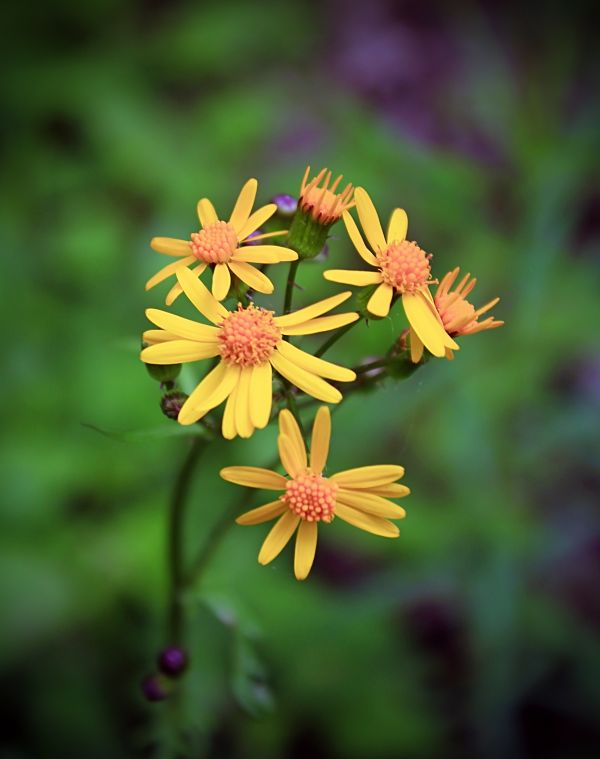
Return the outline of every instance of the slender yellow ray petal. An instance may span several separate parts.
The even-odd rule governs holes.
[[[351,323],[359,319],[359,315],[354,312],[350,312],[328,316],[320,317],[295,325],[286,327],[281,330],[284,335],[303,335],[314,334],[326,331],[334,330]]]
[[[277,208],[276,204],[272,203],[273,204],[268,204],[258,209],[250,215],[248,219],[238,231],[238,240],[243,241],[266,221],[276,212]]]
[[[326,465],[329,449],[331,430],[331,420],[329,408],[323,405],[317,412],[313,425],[311,439],[310,467],[316,474],[321,474]]]
[[[391,215],[388,227],[387,241],[388,245],[394,242],[401,242],[405,240],[408,226],[408,218],[404,209],[396,208]]]
[[[399,536],[399,528],[394,524],[386,520],[357,510],[337,500],[335,510],[336,516],[356,527],[365,531],[384,537],[394,538]]]
[[[285,491],[287,479],[281,474],[263,468],[247,466],[232,466],[220,469],[220,476],[224,479],[235,484],[248,487],[279,491]]]
[[[356,203],[356,207],[363,230],[372,248],[376,251],[383,251],[387,246],[386,241],[377,212],[368,193],[361,187],[357,187],[354,192],[354,198]]]
[[[263,565],[267,564],[277,557],[289,541],[298,525],[301,518],[288,509],[279,519],[275,524],[267,536],[260,550],[258,558],[259,563]]]
[[[286,358],[276,350],[275,350],[270,359],[272,365],[277,371],[294,385],[308,394],[318,399],[328,403],[338,403],[342,398],[340,391],[322,379],[300,368]]]
[[[435,356],[440,357],[444,356],[447,335],[443,327],[433,314],[426,300],[418,293],[403,293],[402,301],[406,315],[411,327],[424,345]]]
[[[144,331],[142,335],[142,341],[148,345],[170,341],[178,339],[179,336],[162,329],[150,329]]]
[[[361,234],[352,216],[348,211],[344,211],[343,216],[343,220],[351,240],[360,256],[368,263],[374,266],[378,266],[378,262],[373,253],[369,250],[365,244]]]
[[[193,305],[209,320],[215,324],[219,324],[227,317],[229,313],[226,308],[219,303],[210,293],[204,284],[198,280],[194,273],[191,272],[186,268],[177,271],[177,278],[182,288]]]
[[[369,492],[361,492],[348,489],[340,488],[336,496],[336,499],[353,508],[382,518],[395,519],[403,519],[406,515],[405,510],[401,507],[382,497],[373,494]]]
[[[358,487],[364,488],[377,487],[387,485],[404,476],[404,467],[396,465],[373,465],[349,469],[332,475],[330,479],[334,481],[341,487],[353,488]]]
[[[372,314],[379,317],[386,317],[389,313],[391,303],[394,292],[393,286],[382,282],[369,299],[367,306],[367,310]]]
[[[245,183],[240,192],[230,217],[229,222],[234,228],[238,234],[247,222],[249,218],[256,196],[258,184],[257,179],[251,178]]]
[[[351,291],[346,291],[320,301],[289,314],[275,317],[275,322],[280,328],[287,327],[303,323],[320,316],[335,308],[345,301],[352,295]]]
[[[229,263],[230,269],[238,278],[258,292],[268,294],[273,293],[274,287],[270,279],[252,265],[248,263],[231,259]]]
[[[251,421],[250,410],[250,390],[252,371],[252,367],[244,367],[241,371],[237,390],[237,394],[235,406],[235,425],[239,436],[243,438],[248,438],[254,433],[254,427]]]
[[[410,339],[409,337],[410,347],[411,361],[414,363],[419,363],[423,355],[424,349],[423,344],[416,334],[412,328],[410,328]]]
[[[222,420],[222,434],[225,439],[230,440],[234,439],[237,435],[237,431],[235,421],[235,411],[237,399],[238,386],[236,385],[227,399]]]
[[[145,290],[147,291],[174,274],[182,266],[187,266],[197,260],[194,255],[191,255],[180,259],[162,268],[147,281],[145,285]]]
[[[253,367],[249,393],[250,401],[250,418],[255,428],[262,429],[267,425],[270,417],[272,402],[272,370],[271,365],[268,361],[263,364]]]
[[[274,263],[297,260],[298,256],[297,252],[285,247],[274,245],[250,245],[237,249],[230,260],[254,263]]]
[[[143,349],[141,355],[141,359],[146,363],[168,365],[195,361],[213,357],[219,354],[219,346],[215,343],[203,343],[189,340],[178,339],[170,341],[156,344]]]
[[[401,498],[409,495],[411,491],[407,486],[400,484],[392,483],[392,484],[373,488],[369,488],[369,492],[374,495],[378,495],[387,498]],[[355,492],[361,492],[362,489],[354,488]]]
[[[443,327],[443,323],[428,286],[424,286],[417,294],[426,302],[439,324]],[[444,345],[448,348],[458,350],[459,348],[458,344],[451,338],[444,328]]]
[[[383,278],[380,271],[365,271],[337,270],[333,269],[324,272],[323,277],[327,280],[342,284],[357,286],[364,286],[381,283]]]
[[[202,198],[197,205],[197,211],[201,226],[204,228],[218,221],[218,217],[212,202],[207,198]]]
[[[237,385],[239,374],[239,368],[230,366],[221,360],[219,365],[206,375],[183,405],[178,417],[179,423],[183,425],[194,423],[209,411],[222,403],[233,391]]]
[[[165,302],[167,306],[172,305],[175,300],[180,296],[183,290],[178,280],[169,291],[167,294]],[[203,273],[207,266],[205,263],[201,263],[194,268],[188,268],[193,274],[194,276],[199,277]]]
[[[252,234],[251,239],[251,243],[254,245],[259,241],[274,237],[278,237],[285,236],[289,234],[288,230],[280,230],[268,232],[269,233]],[[246,242],[246,243],[250,244],[250,236],[244,241],[242,243]]]
[[[306,470],[306,458],[298,455],[297,447],[291,439],[284,434],[278,435],[278,447],[281,463],[288,474],[293,478],[300,474]]]
[[[303,470],[307,468],[307,456],[304,442],[300,428],[294,416],[288,409],[283,409],[278,416],[280,434],[286,436],[295,449],[295,457],[301,461]]]
[[[236,523],[242,525],[254,525],[263,523],[284,513],[289,508],[281,499],[272,502],[256,508],[244,513],[235,519]]]
[[[151,248],[157,252],[172,256],[190,256],[191,246],[190,241],[182,240],[173,238],[159,237],[153,237],[150,243]]]
[[[277,350],[284,356],[295,364],[311,373],[315,374],[324,378],[344,382],[349,382],[355,380],[356,376],[355,372],[350,369],[345,368],[316,357],[292,345],[288,342],[282,341],[277,345]]]
[[[296,537],[294,561],[294,571],[297,580],[304,580],[308,575],[312,567],[316,551],[318,532],[318,527],[316,522],[310,522],[303,519],[300,523]]]
[[[229,291],[231,284],[231,276],[227,264],[222,263],[216,265],[213,272],[212,287],[212,293],[217,301],[221,301],[225,299]]]
[[[207,325],[157,309],[151,308],[145,310],[146,316],[151,322],[176,336],[180,338],[204,342],[216,343],[218,340],[218,332],[217,328]]]

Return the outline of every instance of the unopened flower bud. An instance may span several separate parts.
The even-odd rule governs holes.
[[[166,365],[152,364],[146,363],[145,365],[151,377],[162,384],[173,382],[178,376],[182,368],[181,364]]]
[[[186,653],[180,648],[176,647],[168,647],[161,651],[158,658],[158,665],[162,673],[172,678],[180,676],[187,668],[188,660]]]
[[[176,420],[183,405],[188,398],[187,394],[180,391],[175,390],[166,393],[161,399],[160,404],[161,409],[164,415],[171,419]]]
[[[154,702],[164,700],[169,696],[168,690],[165,686],[166,684],[163,678],[157,674],[146,676],[142,682],[141,686],[143,694],[148,701]]]

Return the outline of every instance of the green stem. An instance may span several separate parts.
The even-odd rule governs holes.
[[[283,313],[288,314],[291,310],[296,274],[301,259],[296,260],[291,262],[288,277],[285,293]]]
[[[353,371],[358,374],[363,374],[370,371],[375,369],[387,367],[390,362],[390,358],[388,357],[386,358],[382,358],[366,364],[359,365],[353,368]]]
[[[322,356],[327,350],[356,325],[360,323],[365,317],[361,316],[355,321],[350,323],[339,329],[324,342],[314,355],[318,357]]]

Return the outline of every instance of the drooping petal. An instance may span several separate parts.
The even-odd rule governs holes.
[[[293,478],[305,471],[306,467],[306,456],[302,457],[299,453],[296,446],[293,441],[284,434],[278,435],[278,447],[281,463],[288,474]]]
[[[306,450],[302,434],[299,426],[293,414],[287,409],[283,409],[279,414],[279,429],[281,434],[286,436],[295,449],[294,456],[302,462],[302,468],[307,469],[307,457]]]
[[[180,295],[182,294],[183,290],[178,280],[172,287],[167,294],[165,301],[166,306],[171,306]],[[207,267],[207,263],[200,263],[199,265],[192,269],[190,267],[189,271],[191,271],[195,277],[199,277],[204,271]]]
[[[372,248],[376,251],[383,251],[387,246],[386,241],[377,212],[368,193],[361,187],[356,187],[354,194],[354,198],[356,203],[356,207],[363,230]]]
[[[237,249],[233,255],[231,260],[253,263],[276,263],[296,260],[298,256],[297,252],[285,247],[274,245],[250,245]]]
[[[335,515],[343,520],[356,527],[365,531],[384,537],[394,538],[399,536],[399,528],[393,523],[379,517],[364,513],[345,504],[337,500],[335,510]]]
[[[296,537],[294,561],[294,571],[297,580],[304,580],[308,575],[312,567],[316,551],[318,532],[318,527],[316,522],[310,522],[303,519],[300,523]]]
[[[299,367],[285,357],[276,349],[273,353],[270,359],[271,363],[275,369],[277,371],[294,385],[308,394],[318,399],[328,403],[337,403],[342,399],[342,395],[339,390],[320,378]]]
[[[365,491],[361,492],[343,488],[339,488],[336,498],[343,503],[356,509],[382,518],[395,519],[403,519],[406,515],[406,511],[401,507],[384,498]]]
[[[324,272],[323,277],[327,280],[342,284],[357,286],[366,286],[381,283],[383,278],[380,271],[363,271],[341,270],[332,269]]]
[[[236,523],[242,525],[254,525],[262,523],[281,515],[288,509],[287,505],[280,499],[246,512],[235,519]]]
[[[348,211],[344,211],[343,216],[343,220],[351,240],[360,256],[368,263],[373,266],[377,266],[378,264],[376,257],[374,255],[365,244],[361,234],[353,218]]]
[[[150,243],[151,248],[157,252],[172,256],[182,257],[190,255],[191,247],[190,241],[164,237],[153,237]]]
[[[245,223],[238,231],[238,240],[242,242],[272,216],[277,211],[277,205],[273,203],[263,206],[252,213]]]
[[[229,313],[226,308],[219,303],[210,293],[204,284],[191,272],[186,268],[177,271],[177,277],[181,286],[188,298],[197,309],[201,313],[209,320],[215,324],[219,324],[227,317]]]
[[[213,272],[212,287],[212,293],[216,300],[220,301],[224,300],[229,292],[231,284],[231,276],[227,264],[221,263],[216,265]]]
[[[229,221],[239,235],[240,231],[248,221],[256,196],[258,184],[257,179],[251,178],[245,183],[240,192],[231,215]]]
[[[272,402],[272,370],[271,365],[268,361],[263,364],[254,366],[252,370],[252,376],[250,386],[250,414],[251,420],[255,428],[262,429],[267,425],[270,417]]]
[[[167,365],[190,362],[213,357],[219,354],[219,346],[215,343],[203,343],[189,340],[178,339],[170,341],[156,344],[143,349],[141,353],[141,360],[146,363]]]
[[[404,209],[396,208],[391,215],[388,227],[387,241],[388,245],[394,242],[401,242],[405,240],[408,226],[408,218]]]
[[[145,290],[148,291],[158,284],[171,276],[182,266],[187,266],[197,260],[193,255],[178,259],[178,260],[162,268],[147,281],[145,285]]]
[[[199,220],[202,227],[204,228],[218,221],[218,217],[212,202],[207,198],[202,198],[197,205],[197,211]]]
[[[345,313],[320,317],[298,324],[282,328],[283,335],[305,335],[318,333],[333,330],[347,325],[359,319],[359,315],[354,312]]]
[[[254,433],[254,427],[251,421],[250,412],[250,388],[252,373],[252,367],[246,367],[241,369],[237,392],[235,407],[235,425],[239,436],[243,438],[248,438]]]
[[[331,432],[331,420],[329,408],[323,405],[317,412],[313,425],[311,439],[311,444],[310,467],[316,473],[320,475],[325,468],[328,456]]]
[[[409,337],[410,347],[411,361],[414,363],[419,363],[422,358],[424,350],[423,344],[412,328],[410,328],[410,339]]]
[[[418,293],[403,293],[402,301],[406,315],[411,327],[423,344],[435,356],[444,357],[446,339],[447,335],[442,325],[433,314],[425,298]]]
[[[150,308],[145,310],[146,318],[154,324],[180,338],[202,342],[216,343],[218,339],[218,331],[215,327],[199,323],[189,319],[167,312],[158,309]]]
[[[209,411],[222,403],[236,388],[239,376],[239,367],[233,367],[222,361],[204,377],[183,405],[178,417],[179,424],[186,425],[194,423]]]
[[[306,322],[322,315],[338,306],[349,298],[352,294],[349,290],[320,301],[311,305],[298,310],[289,314],[275,317],[275,323],[281,328],[288,327]]]
[[[332,475],[330,479],[336,482],[339,486],[352,488],[356,487],[365,488],[375,487],[387,485],[401,478],[404,474],[404,467],[396,465],[373,465],[349,469]]]
[[[327,379],[344,382],[350,382],[356,380],[356,375],[354,371],[314,356],[300,349],[288,342],[282,341],[277,345],[277,350],[284,356],[298,366],[312,373]]]
[[[290,540],[301,518],[288,509],[279,519],[268,534],[260,550],[258,558],[259,563],[263,565],[267,564],[277,557]]]
[[[374,315],[382,318],[388,316],[394,291],[392,286],[383,282],[374,292],[371,296],[367,305],[367,310]]]
[[[229,267],[234,274],[246,284],[255,290],[261,293],[269,294],[273,292],[274,287],[270,279],[252,265],[248,263],[237,260],[231,259],[229,263]]]
[[[224,479],[235,484],[243,486],[270,490],[281,491],[286,490],[286,478],[280,474],[263,468],[247,466],[231,466],[220,469],[220,476]]]

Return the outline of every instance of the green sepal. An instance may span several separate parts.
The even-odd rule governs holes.
[[[332,224],[324,225],[314,220],[310,214],[305,212],[299,207],[293,218],[288,235],[285,239],[285,246],[295,250],[298,254],[300,259],[310,259],[316,257],[322,250],[325,245]]]

